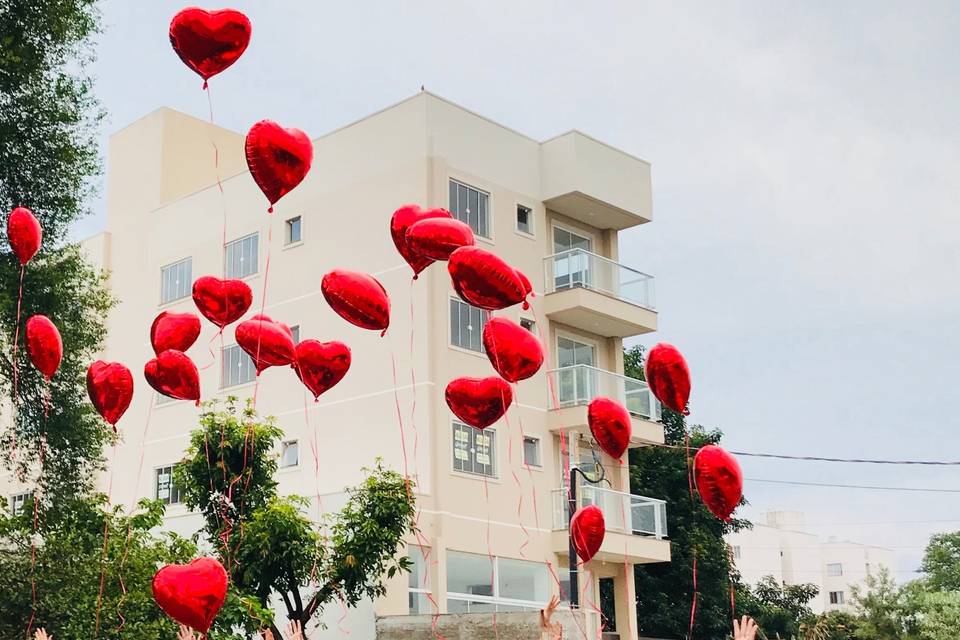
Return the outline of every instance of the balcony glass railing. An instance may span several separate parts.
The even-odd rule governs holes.
[[[666,501],[611,490],[599,487],[581,484],[578,488],[578,508],[589,505],[595,505],[602,510],[607,530],[662,539],[667,537]],[[558,530],[566,529],[568,525],[568,495],[566,487],[552,490],[553,518],[553,529]]]
[[[653,277],[588,251],[580,249],[573,249],[549,256],[544,259],[546,294],[577,287],[590,289],[651,310],[655,310],[654,283]]]
[[[632,415],[648,420],[659,421],[661,417],[660,405],[645,382],[632,378],[586,365],[576,365],[550,370],[548,374],[556,398],[551,400],[553,409],[588,404],[597,397],[608,397],[623,404]]]

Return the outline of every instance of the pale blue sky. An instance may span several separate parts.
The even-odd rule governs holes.
[[[538,139],[575,127],[653,162],[655,221],[621,235],[621,261],[656,276],[661,332],[642,342],[672,341],[686,353],[694,373],[693,419],[723,429],[730,449],[851,457],[960,459],[955,411],[960,312],[960,126],[960,78],[960,5],[950,2],[730,2],[720,3],[488,1],[236,3],[254,22],[253,44],[238,64],[212,82],[217,122],[240,131],[266,116],[317,135],[426,88]],[[163,104],[206,118],[206,101],[197,78],[171,52],[166,33],[169,19],[184,3],[104,1],[105,33],[101,40],[97,90],[110,113],[105,135]],[[747,482],[752,516],[765,509],[802,509],[819,532],[898,548],[900,579],[908,578],[931,531],[960,529],[960,495],[789,487]],[[753,478],[960,489],[960,468],[880,467],[742,460],[746,476]],[[103,227],[102,202],[93,217],[76,226],[76,237]]]

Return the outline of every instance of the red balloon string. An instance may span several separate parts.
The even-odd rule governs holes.
[[[586,563],[578,563],[582,569],[586,577],[581,590],[581,599],[589,608],[592,612],[596,613],[598,618],[597,631],[597,640],[601,640],[603,631],[605,627],[602,610],[598,606],[593,597],[587,595],[594,591],[593,587],[593,576],[591,571],[586,568]]]
[[[568,600],[568,595],[565,591],[558,575],[551,561],[548,559],[546,562],[550,574],[558,588],[561,601]],[[581,623],[580,618],[575,615],[571,615],[575,624],[584,640],[587,640],[587,634],[585,626]]]
[[[13,402],[16,404],[18,397],[18,369],[17,354],[19,338],[21,310],[23,294],[23,283],[25,271],[25,265],[21,265],[20,274],[18,300],[17,305],[15,329],[15,334],[12,353],[13,375]],[[16,430],[14,430],[14,439],[16,436]]]
[[[690,619],[687,640],[692,640],[697,608],[698,591],[697,582],[697,551],[694,547],[693,554],[693,561],[692,565],[693,569],[693,596],[691,606]]]
[[[305,426],[311,438],[310,443],[314,464],[314,473],[315,495],[317,503],[317,522],[322,525],[324,539],[327,535],[327,525],[324,516],[324,510],[319,485],[319,457],[318,430],[316,426],[311,427],[311,423],[309,418],[308,395],[304,388],[303,395],[303,403]],[[310,572],[310,583],[316,581],[316,574],[318,567],[318,560],[316,556]]]
[[[337,622],[338,630],[342,633],[346,635],[351,635],[351,631],[344,626],[344,621],[348,615],[348,609],[342,594],[338,593],[337,596],[339,602],[341,606],[342,613]]]
[[[490,575],[491,593],[495,593],[496,586],[495,583],[496,578],[495,559],[492,552],[491,537],[491,524],[489,494],[487,476],[483,474],[483,487],[486,509],[486,539],[487,553],[491,569]],[[496,640],[499,640],[499,636],[496,607],[494,605],[493,618],[493,629]]]
[[[624,539],[624,549],[623,562],[625,577],[625,594],[629,595],[629,590],[627,586],[631,578],[629,570],[628,545],[626,536]],[[624,531],[628,536],[632,534],[632,521],[628,521],[626,513],[625,501],[621,499],[620,501],[621,516],[624,527]],[[628,638],[634,638],[633,627],[629,613],[627,617],[628,631]],[[635,608],[636,602],[630,602],[629,596],[627,602],[627,612],[631,606]],[[619,460],[622,466],[622,459]]]
[[[37,594],[36,576],[35,573],[37,549],[37,542],[39,522],[39,499],[41,491],[41,483],[43,474],[45,457],[45,450],[44,439],[41,435],[39,442],[39,469],[37,486],[37,490],[34,494],[33,505],[33,534],[31,538],[31,596],[32,600],[31,609],[31,615],[27,625],[26,634],[29,638],[36,616]]]
[[[533,474],[532,467],[524,457],[523,464],[526,469],[530,483],[531,494],[535,528],[539,531],[540,525],[538,509],[536,485]],[[522,414],[518,409],[517,416],[521,446],[526,437],[523,425]],[[519,387],[518,383],[514,383],[514,394],[515,402],[519,408],[520,404],[519,395]]]
[[[114,443],[113,450],[111,458],[107,492],[107,506],[108,512],[105,516],[104,521],[104,526],[103,543],[101,561],[102,566],[100,575],[98,596],[97,600],[94,637],[99,634],[100,624],[100,617],[102,605],[106,574],[106,567],[108,543],[111,499],[117,450],[119,442],[118,438]]]

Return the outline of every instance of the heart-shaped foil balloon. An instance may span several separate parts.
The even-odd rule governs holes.
[[[24,207],[17,207],[10,212],[7,224],[7,232],[9,244],[20,262],[21,266],[25,266],[39,250],[42,240],[42,229],[39,222],[30,210]]]
[[[589,562],[601,548],[605,535],[605,520],[602,512],[596,505],[590,505],[581,508],[575,512],[570,524],[571,537],[577,554],[584,563]]]
[[[391,235],[397,250],[414,271],[414,279],[428,266],[433,263],[433,259],[414,253],[407,244],[406,233],[410,226],[420,221],[431,219],[451,219],[452,215],[448,210],[440,208],[425,210],[414,204],[408,204],[397,209],[392,215],[390,227]]]
[[[368,274],[340,269],[336,269],[324,275],[321,284],[321,290],[328,303],[335,312],[350,323],[362,328],[385,332],[389,325],[390,317],[390,302],[387,292],[380,282]]]
[[[742,499],[743,481],[742,472],[735,458],[719,446],[707,444],[698,451],[694,459],[694,476],[697,490],[708,509],[717,517],[728,522],[731,515]]]
[[[448,260],[451,253],[462,246],[471,246],[475,244],[474,234],[468,225],[458,220],[451,218],[438,217],[421,220],[408,227],[406,234],[406,244],[410,251],[414,254],[433,261],[443,261]]]
[[[280,366],[292,364],[295,358],[295,346],[291,329],[284,323],[276,321],[265,315],[258,314],[236,326],[235,335],[237,343],[253,360],[258,375],[265,369],[271,366]]]
[[[52,321],[44,315],[34,315],[26,321],[26,339],[28,355],[36,368],[49,380],[57,371],[61,362],[63,354],[63,345],[59,331]]]
[[[185,352],[193,345],[199,336],[201,330],[200,321],[196,314],[189,312],[180,313],[169,311],[162,311],[155,319],[151,325],[150,338],[155,354],[170,349]]]
[[[491,310],[502,309],[522,302],[525,309],[529,306],[525,299],[527,295],[527,285],[515,269],[493,253],[475,246],[457,248],[449,257],[448,268],[455,289],[462,299],[475,307]]]
[[[200,386],[198,370],[194,362],[182,352],[173,350],[168,350],[162,352],[145,364],[144,371],[145,377],[150,386],[160,393],[169,397],[182,400],[194,400],[199,406],[200,392]]]
[[[199,278],[194,282],[192,292],[193,299],[198,309],[203,316],[221,329],[237,320],[246,313],[252,302],[252,292],[249,286],[240,279],[222,280],[212,276],[204,276]]]
[[[607,397],[597,397],[588,405],[588,424],[591,432],[601,449],[613,458],[619,460],[628,448],[632,431],[630,415],[622,405]]]
[[[210,11],[195,7],[190,7],[182,10],[172,18],[169,29],[169,36],[172,47],[185,64],[204,79],[204,89],[209,78],[223,71],[237,61],[246,49],[250,41],[252,26],[247,16],[237,10],[229,9]]]
[[[645,379],[651,390],[661,403],[678,413],[689,414],[687,406],[691,388],[690,370],[683,356],[677,348],[667,343],[659,343],[649,350],[645,366]]]
[[[197,559],[186,565],[166,565],[155,574],[152,585],[154,599],[163,611],[177,622],[204,634],[208,632],[225,600],[228,586],[228,576],[222,564],[214,558],[205,557]]]
[[[115,428],[117,423],[129,406],[133,395],[134,383],[131,371],[123,363],[98,360],[88,367],[86,381],[89,398],[97,411],[104,419],[108,423]]]
[[[453,380],[446,387],[445,398],[448,405],[454,414],[466,424],[479,429],[483,429],[493,424],[505,414],[513,399],[512,389],[508,383],[498,376],[482,378],[459,377]]]
[[[337,384],[347,373],[351,364],[351,352],[348,346],[341,342],[336,341],[322,342],[312,339],[308,339],[300,342],[296,347],[296,357],[294,368],[299,378],[314,396],[316,402],[319,396]]]
[[[540,342],[531,332],[507,318],[495,317],[487,322],[483,330],[483,342],[486,353],[495,370],[505,379],[510,382],[517,382],[532,377],[541,368],[544,358]]]
[[[313,156],[313,146],[311,140],[303,131],[293,128],[284,128],[275,122],[268,120],[263,120],[253,125],[246,136],[245,153],[248,167],[253,178],[270,203],[268,211],[272,212],[274,204],[300,184],[310,170]]]

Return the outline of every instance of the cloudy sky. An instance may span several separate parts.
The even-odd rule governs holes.
[[[212,83],[217,122],[240,131],[266,116],[317,135],[414,94],[423,83],[428,89],[538,139],[576,128],[653,162],[655,222],[622,234],[622,261],[656,276],[661,332],[642,342],[671,341],[685,351],[694,373],[693,419],[723,429],[727,446],[734,450],[829,456],[960,460],[956,384],[960,315],[960,100],[960,6],[952,2],[781,2],[667,3],[632,0],[588,3],[563,0],[356,2],[235,2],[254,22],[253,42],[240,63]],[[780,485],[752,480],[746,484],[752,518],[771,508],[803,510],[816,532],[897,548],[900,580],[911,577],[930,532],[960,529],[960,493],[906,492]],[[167,24],[183,2],[103,2],[105,29],[95,70],[99,94],[110,113],[104,136],[163,104],[205,118],[207,104],[197,77],[185,69],[168,46]],[[883,467],[741,460],[750,479],[960,490],[960,468]],[[77,238],[99,231],[104,219],[103,205],[74,230]]]

